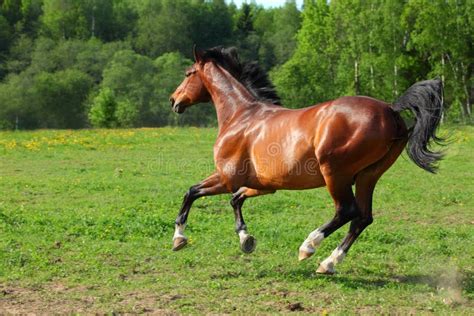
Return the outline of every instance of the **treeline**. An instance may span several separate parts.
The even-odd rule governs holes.
[[[290,1],[282,8],[266,9],[260,6],[244,4],[239,8],[222,0],[203,1],[198,0],[0,0],[0,128],[79,128],[91,126],[106,127],[157,126],[180,124],[198,125],[211,125],[216,121],[213,106],[205,105],[193,107],[187,115],[179,116],[171,112],[168,97],[184,77],[185,68],[192,64],[192,47],[194,43],[204,48],[220,45],[230,45],[237,46],[243,58],[257,60],[267,69],[283,63],[291,56],[296,45],[295,35],[300,26],[301,17],[294,1]]]
[[[390,102],[394,100],[412,84],[417,81],[438,77],[442,78],[445,88],[445,103],[450,107],[445,120],[456,122],[471,122],[472,115],[474,56],[473,44],[474,22],[474,1],[464,0],[417,0],[401,1],[397,0],[373,1],[347,0],[334,1],[318,0],[305,2],[302,26],[297,36],[298,47],[290,60],[273,71],[273,78],[283,99],[287,105],[299,106],[336,98],[341,95],[352,95],[356,94],[372,96]]]
[[[184,115],[178,116],[170,111],[168,96],[183,78],[184,69],[192,63],[191,49],[194,43],[203,48],[219,45],[237,46],[242,60],[258,60],[261,66],[269,71],[286,106],[293,107],[305,106],[344,95],[360,94],[373,96],[390,102],[416,81],[439,76],[445,84],[445,102],[451,106],[445,120],[467,123],[471,121],[473,90],[473,38],[474,0],[408,0],[404,1],[306,0],[301,12],[294,1],[288,1],[283,7],[267,9],[254,4],[244,4],[240,7],[220,0],[0,0],[0,128],[63,128],[157,126],[182,124],[189,125],[215,125],[215,114],[211,105],[194,106]]]

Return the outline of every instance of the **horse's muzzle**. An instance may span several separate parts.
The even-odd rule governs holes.
[[[175,101],[174,98],[171,97],[170,100],[173,113],[174,112],[180,114],[184,112],[185,110],[185,106],[180,103]]]
[[[172,109],[174,112],[180,114],[184,112],[186,107],[181,104],[175,104]]]

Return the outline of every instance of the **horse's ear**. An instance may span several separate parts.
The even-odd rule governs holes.
[[[203,55],[202,51],[197,48],[195,43],[193,46],[193,55],[196,63],[199,63],[203,61]]]

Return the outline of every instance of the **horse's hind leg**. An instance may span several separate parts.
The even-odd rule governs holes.
[[[324,176],[328,190],[334,201],[336,210],[334,218],[328,222],[309,234],[309,235],[299,248],[299,259],[300,261],[308,258],[314,254],[315,250],[323,240],[346,223],[359,216],[359,212],[357,207],[352,189],[352,176],[334,175],[326,174]]]
[[[356,201],[361,215],[352,220],[350,225],[349,232],[337,248],[332,252],[330,256],[323,261],[319,266],[316,272],[323,274],[333,274],[335,271],[335,265],[342,262],[350,247],[365,228],[371,224],[373,220],[372,217],[372,196],[375,185],[377,179],[374,180],[364,174],[357,177],[356,182]]]
[[[381,176],[395,161],[405,146],[406,141],[402,139],[395,142],[387,154],[381,159],[363,170],[357,175],[355,184],[356,190],[356,202],[360,212],[360,216],[352,220],[348,233],[338,247],[332,253],[329,257],[322,262],[317,270],[317,273],[330,274],[335,272],[335,265],[341,262],[346,255],[352,245],[367,226],[371,224],[373,220],[372,213],[372,207],[373,193],[377,182]]]
[[[267,190],[267,191],[262,190],[258,190],[245,187],[242,187],[234,193],[231,202],[231,206],[233,207],[235,216],[236,232],[239,237],[241,250],[245,253],[249,253],[253,252],[256,246],[256,241],[253,236],[248,234],[246,225],[243,218],[242,213],[242,206],[246,198],[261,195],[273,193],[276,191]]]
[[[182,205],[175,222],[175,232],[173,238],[173,251],[177,251],[183,248],[187,243],[187,238],[184,234],[184,231],[189,213],[191,207],[194,201],[200,197],[225,193],[228,192],[226,188],[221,182],[219,174],[215,173],[210,176],[204,180],[197,184],[191,187],[185,195],[183,200]]]

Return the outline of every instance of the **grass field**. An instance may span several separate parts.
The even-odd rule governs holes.
[[[308,233],[332,217],[333,204],[326,190],[286,191],[249,200],[245,203],[244,214],[249,230],[258,240],[257,250],[248,256],[240,252],[234,229],[234,221],[228,195],[199,199],[191,211],[187,231],[191,245],[179,252],[171,252],[174,221],[186,189],[213,171],[212,148],[216,129],[174,128],[153,129],[13,132],[0,132],[0,314],[20,312],[24,313],[117,312],[244,314],[249,313],[284,313],[289,312],[330,314],[379,313],[402,314],[474,314],[474,127],[444,128],[443,133],[451,135],[452,141],[438,175],[433,176],[416,167],[404,154],[383,177],[376,188],[374,207],[374,222],[356,242],[334,276],[321,276],[314,273],[318,263],[329,255],[346,233],[347,226],[333,234],[310,260],[298,263],[297,249]]]

